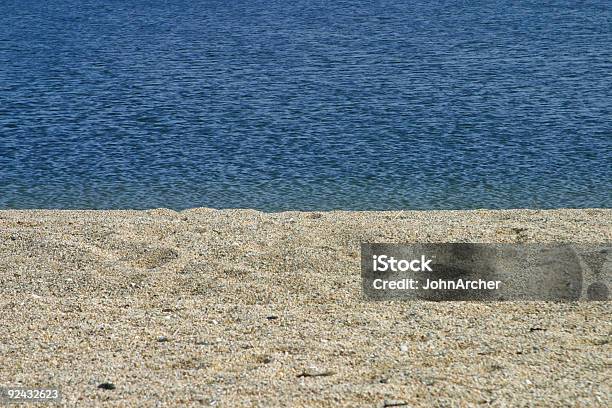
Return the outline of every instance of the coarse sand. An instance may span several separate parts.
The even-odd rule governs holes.
[[[612,209],[558,210],[349,212],[302,212],[264,213],[251,210],[192,209],[180,212],[161,209],[146,211],[0,211],[0,387],[59,387],[64,406],[371,407],[556,406],[611,406],[611,302],[483,302],[367,301],[361,293],[360,242],[539,242],[612,243]]]

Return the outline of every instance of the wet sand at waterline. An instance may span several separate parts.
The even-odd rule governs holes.
[[[558,242],[599,243],[612,241],[612,210],[559,210],[273,213],[244,210],[193,209],[181,212],[166,210],[136,211],[0,211],[0,386],[60,387],[65,406],[216,406],[308,407],[329,406],[460,406],[486,404],[497,406],[609,406],[611,402],[610,302],[367,302],[361,293],[360,242]],[[98,388],[105,383],[113,384],[114,389]]]

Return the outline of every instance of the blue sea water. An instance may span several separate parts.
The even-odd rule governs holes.
[[[0,5],[0,208],[60,208],[245,207],[265,210],[535,208],[572,207],[612,207],[612,1],[551,1],[259,0],[1,0]]]

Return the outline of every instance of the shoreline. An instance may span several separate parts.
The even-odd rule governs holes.
[[[84,208],[0,208],[0,213],[17,212],[32,212],[36,213],[49,212],[73,212],[77,213],[92,212],[103,212],[120,213],[124,212],[169,213],[174,213],[178,214],[194,212],[212,211],[221,212],[252,212],[270,215],[276,215],[290,213],[304,214],[321,213],[345,213],[364,214],[407,213],[455,213],[494,212],[498,213],[513,212],[527,213],[532,212],[569,212],[574,211],[578,212],[591,211],[612,211],[612,208],[602,207],[594,207],[582,208],[578,207],[556,208],[506,208],[500,209],[484,208],[462,209],[414,209],[392,210],[350,210],[343,209],[321,210],[294,210],[268,211],[252,208],[226,208],[204,207],[193,207],[177,210],[165,207],[149,208],[94,209]]]
[[[159,400],[164,405],[225,406],[382,406],[387,401],[400,401],[412,406],[431,406],[441,401],[457,405],[495,404],[560,406],[571,400],[582,406],[609,406],[612,380],[609,368],[611,302],[483,302],[365,301],[360,290],[359,246],[361,242],[495,242],[522,243],[539,242],[612,243],[612,209],[376,211],[287,212],[267,213],[251,210],[196,208],[178,212],[171,210],[0,210],[0,305],[3,315],[0,349],[0,386],[59,386],[65,405],[94,406],[105,404],[137,406],[146,400]],[[113,390],[97,387],[112,382]]]

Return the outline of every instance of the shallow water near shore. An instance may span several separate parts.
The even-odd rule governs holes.
[[[507,2],[462,4],[400,1],[217,1],[191,2],[70,0],[45,2],[5,0],[0,4],[0,208],[132,208],[245,207],[266,210],[510,208],[612,207],[612,6],[606,1]]]

